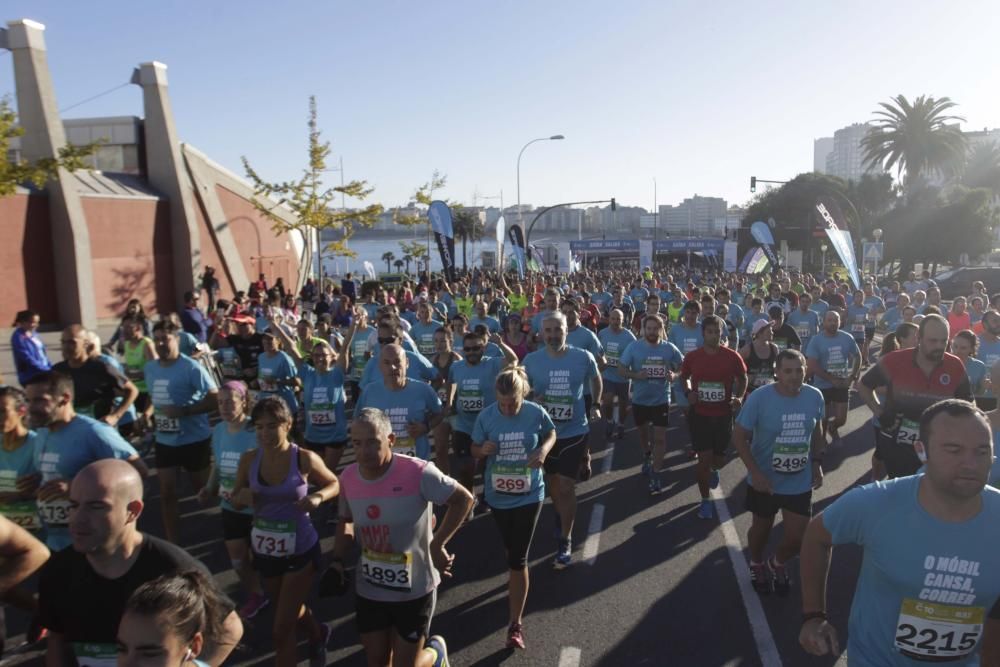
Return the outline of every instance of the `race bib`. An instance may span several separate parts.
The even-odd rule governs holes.
[[[67,498],[58,500],[38,501],[38,512],[45,524],[52,526],[66,526],[68,522],[70,506],[70,502]]]
[[[466,392],[459,390],[457,397],[457,403],[460,411],[471,413],[477,413],[483,410],[484,398],[480,392]]]
[[[906,656],[919,660],[938,661],[956,660],[971,654],[981,638],[985,613],[984,607],[950,606],[907,598],[903,600],[895,632],[894,647]]]
[[[391,451],[395,454],[399,454],[412,457],[416,457],[415,446],[415,439],[410,437],[407,435],[400,435],[398,433]]]
[[[232,502],[233,493],[235,488],[235,477],[228,475],[220,475],[219,486],[219,494],[221,498],[227,502]]]
[[[899,427],[896,440],[899,444],[913,447],[919,436],[919,424],[913,420],[903,419]]]
[[[808,323],[804,323],[793,326],[794,330],[800,339],[805,339],[811,336],[810,327]]]
[[[271,520],[256,518],[251,534],[251,543],[254,552],[261,555],[273,557],[282,557],[294,555],[296,540],[296,523],[292,520]]]
[[[33,531],[38,530],[41,526],[38,511],[37,503],[33,500],[25,500],[21,501],[16,501],[0,505],[0,513],[5,517],[22,528]]]
[[[863,336],[865,331],[865,325],[862,321],[861,323],[853,323],[851,326],[851,331],[854,336],[857,337],[860,335]]]
[[[619,364],[619,360],[617,356],[607,356],[606,359],[607,367],[612,368],[617,368]]]
[[[809,452],[810,448],[809,443],[803,443],[799,444],[775,444],[773,449],[772,458],[772,467],[775,472],[786,474],[792,474],[800,472],[808,466],[809,462]]]
[[[574,400],[572,396],[555,396],[545,395],[544,407],[551,419],[555,422],[561,422],[570,421],[573,417]]]
[[[410,591],[412,586],[412,556],[411,552],[399,553],[383,553],[364,548],[361,555],[360,569],[362,577],[371,585],[392,590],[405,591]]]
[[[126,375],[130,380],[135,381],[142,381],[144,378],[144,373],[143,368],[127,367],[126,370]]]
[[[445,386],[443,386],[437,390],[438,399],[446,406],[448,397],[447,392]]]
[[[507,495],[523,495],[529,493],[532,485],[530,469],[525,465],[497,464],[492,467],[492,487],[495,492]]]
[[[830,363],[828,366],[828,373],[839,378],[847,378],[850,374],[850,370],[846,362],[842,362],[840,363]]]
[[[309,407],[308,411],[310,422],[313,426],[322,426],[333,425],[337,422],[333,404],[326,403],[324,404],[314,404]]]
[[[418,348],[421,354],[428,356],[434,353],[435,349],[433,334],[425,334],[420,337]]]
[[[667,376],[667,367],[665,362],[663,359],[655,358],[647,358],[643,363],[641,368],[646,374],[648,379],[655,380],[665,380]]]
[[[167,417],[161,414],[154,414],[155,431],[162,433],[179,433],[180,430],[179,419]]]
[[[238,361],[235,360],[231,362],[223,362],[221,365],[221,372],[225,378],[240,378],[242,374]]]
[[[774,382],[773,372],[769,370],[764,370],[753,373],[752,377],[751,386],[756,387],[765,386]]]
[[[700,382],[698,388],[698,395],[699,401],[707,403],[713,403],[724,402],[726,395],[726,391],[722,382]]]
[[[81,667],[117,667],[117,644],[112,644],[77,642],[73,642],[73,651],[75,655],[77,664]]]
[[[776,338],[772,340],[777,348],[778,348],[779,352],[787,350],[789,347],[787,339],[783,338]]]

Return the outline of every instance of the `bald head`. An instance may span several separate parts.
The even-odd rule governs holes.
[[[142,480],[135,468],[129,463],[123,460],[111,459],[104,459],[92,463],[84,467],[74,478],[72,484],[73,490],[79,489],[84,496],[96,492],[105,492],[113,496],[116,505],[120,503],[126,505],[136,500],[143,501],[143,485]]]

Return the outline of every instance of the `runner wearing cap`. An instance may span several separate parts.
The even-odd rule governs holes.
[[[775,382],[775,364],[780,351],[772,339],[772,323],[767,320],[759,320],[753,326],[751,339],[740,351],[740,355],[744,360],[747,366],[748,376],[748,392]]]

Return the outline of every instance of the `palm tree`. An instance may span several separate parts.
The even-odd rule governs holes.
[[[990,142],[976,145],[969,151],[961,183],[970,188],[984,188],[990,190],[994,197],[1000,195],[1000,144]]]
[[[881,110],[875,112],[874,126],[862,141],[865,163],[881,166],[888,170],[895,166],[899,177],[906,171],[905,185],[908,190],[920,179],[937,174],[951,175],[959,170],[965,154],[966,140],[956,123],[966,119],[944,113],[956,106],[948,97],[936,98],[920,95],[911,104],[904,95],[898,95],[889,103],[880,103]]]
[[[393,262],[393,265],[397,268],[397,272],[401,271],[404,265],[404,262],[400,259],[398,259]]]
[[[468,240],[476,241],[482,238],[484,231],[484,225],[479,219],[478,215],[465,209],[459,209],[454,212],[453,219],[453,231],[456,237],[461,238],[462,242],[463,262],[463,269],[467,269],[466,253]]]
[[[414,258],[409,254],[404,254],[402,258],[403,262],[405,262],[406,268],[406,273],[409,274],[410,270],[410,263]]]
[[[396,258],[393,252],[388,251],[382,254],[381,259],[386,262],[387,266],[387,273],[391,272],[391,264]]]

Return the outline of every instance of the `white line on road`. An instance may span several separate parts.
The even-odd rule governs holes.
[[[579,667],[581,656],[581,649],[574,647],[563,647],[560,652],[558,667]]]
[[[757,593],[753,590],[748,568],[742,552],[742,545],[729,512],[721,487],[712,490],[711,494],[714,499],[728,553],[733,567],[761,661],[765,667],[781,667],[782,663],[772,634]]]
[[[614,443],[608,442],[603,453],[602,470],[602,474],[608,474],[612,468],[614,451]]]
[[[588,529],[588,534],[583,546],[583,556],[584,562],[588,565],[594,565],[599,549],[599,545],[603,522],[603,518],[605,507],[603,503],[594,503]]]

